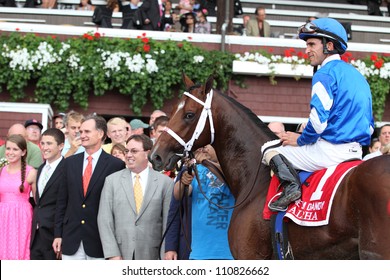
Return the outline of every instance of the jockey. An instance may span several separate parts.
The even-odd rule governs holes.
[[[299,30],[299,38],[306,41],[306,52],[315,71],[312,80],[312,86],[310,108],[310,114],[307,125],[301,134],[290,132],[285,132],[280,136],[281,140],[276,140],[265,143],[262,148],[263,162],[269,165],[279,180],[284,189],[278,200],[270,203],[269,208],[274,211],[285,211],[290,203],[301,197],[300,180],[295,170],[305,170],[311,172],[332,166],[350,159],[362,159],[362,145],[369,145],[371,135],[374,130],[374,123],[372,109],[372,102],[370,88],[365,78],[351,65],[343,61],[340,56],[347,50],[347,35],[343,26],[336,20],[329,18],[321,18],[305,24]],[[275,141],[279,141],[283,144],[275,149]]]

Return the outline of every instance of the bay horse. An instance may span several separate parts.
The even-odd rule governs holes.
[[[213,77],[210,76],[204,85],[196,85],[183,73],[183,80],[187,89],[172,112],[167,131],[160,136],[149,154],[149,158],[155,170],[172,169],[184,151],[195,150],[212,142],[227,182],[238,205],[233,212],[228,232],[229,246],[235,259],[274,259],[275,255],[272,248],[270,222],[261,216],[270,182],[270,168],[262,163],[261,147],[266,142],[277,138],[261,120],[250,110],[232,98],[213,89]],[[384,155],[362,163],[348,172],[342,181],[335,194],[328,225],[313,227],[300,226],[291,221],[287,223],[289,240],[295,259],[390,259],[390,156]]]

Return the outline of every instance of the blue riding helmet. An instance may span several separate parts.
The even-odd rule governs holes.
[[[347,34],[345,29],[337,20],[330,18],[320,18],[307,23],[300,27],[298,31],[299,33],[299,38],[305,40],[305,41],[309,38],[317,37],[322,38],[327,38],[337,43],[335,46],[339,53],[342,54],[346,51],[348,46],[347,43],[348,39],[347,38]]]

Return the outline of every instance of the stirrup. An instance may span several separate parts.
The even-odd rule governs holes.
[[[283,212],[287,210],[288,208],[288,206],[282,207],[284,206],[278,206],[273,204],[275,203],[271,202],[268,204],[268,208],[273,211]]]

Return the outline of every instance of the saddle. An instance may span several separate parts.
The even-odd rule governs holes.
[[[328,224],[333,198],[342,180],[347,173],[362,162],[361,160],[351,160],[353,161],[344,162],[326,169],[324,169],[308,174],[303,173],[300,175],[308,178],[301,178],[302,186],[302,198],[289,205],[285,217],[302,226],[320,226]],[[263,218],[269,220],[272,214],[276,214],[268,208],[269,202],[279,196],[281,192],[278,190],[279,182],[275,175],[271,180],[271,181],[263,211]]]

